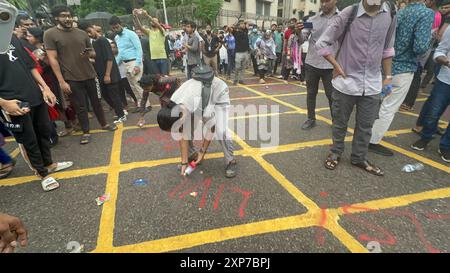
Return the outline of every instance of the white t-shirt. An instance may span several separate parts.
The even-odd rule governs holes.
[[[222,46],[219,51],[219,54],[221,62],[224,61],[225,61],[226,64],[228,64],[228,54],[227,49],[223,46]]]
[[[193,113],[202,107],[201,102],[202,86],[202,82],[192,79],[182,84],[174,93],[170,100],[177,104],[181,104],[186,107],[189,112]],[[213,107],[217,104],[230,104],[229,89],[226,83],[222,80],[216,77],[215,77],[212,84],[211,91],[210,103],[207,105]],[[204,117],[210,117],[210,113],[205,109],[204,113]]]

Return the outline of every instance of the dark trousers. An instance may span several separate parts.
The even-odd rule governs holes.
[[[258,75],[259,71],[257,64],[256,57],[252,52],[251,57],[251,59],[254,72],[255,75]]]
[[[421,83],[421,87],[424,88],[426,88],[429,83],[432,79],[435,74],[436,66],[437,66],[433,58],[434,54],[434,51],[432,51],[429,58],[426,63],[424,68],[427,72]]]
[[[276,74],[278,67],[279,64],[281,64],[282,58],[282,53],[280,52],[281,53],[276,53],[277,57],[277,59],[275,61],[274,67],[273,74]]]
[[[1,147],[0,150],[0,162],[2,165],[6,165],[11,163],[12,162],[12,158],[10,157],[8,153],[6,153]]]
[[[21,124],[23,129],[21,132],[13,132],[15,138],[18,144],[22,144],[27,156],[25,159],[40,176],[45,177],[48,175],[47,167],[53,164],[50,148],[51,146],[50,142],[51,122],[49,117],[47,104],[43,103],[38,106],[31,108],[29,113],[23,116],[10,116],[11,120],[13,124]]]
[[[101,88],[102,96],[109,106],[113,108],[115,112],[118,117],[123,117],[124,113],[122,104],[119,93],[120,91],[120,87],[119,83],[115,83],[107,84],[101,83]]]
[[[71,88],[72,93],[70,95],[70,99],[73,106],[75,107],[78,119],[80,123],[83,133],[88,134],[90,130],[90,128],[86,102],[87,98],[88,98],[93,108],[95,114],[99,123],[103,127],[107,125],[103,109],[97,94],[96,84],[94,79],[90,80],[82,81],[79,82],[75,81],[70,81],[68,82]]]
[[[235,50],[227,50],[228,54],[228,63],[227,72],[227,76],[231,76],[231,72],[235,69],[235,62],[236,54]]]
[[[268,71],[269,70],[263,69],[259,69],[259,71],[258,71],[260,79],[264,79],[266,74]]]
[[[437,130],[439,120],[450,104],[450,85],[443,83],[437,79],[431,94],[427,101],[427,110],[421,113],[421,122],[423,126],[422,135],[422,139],[427,141],[431,141],[433,137]],[[450,149],[450,127],[448,127],[444,135],[441,140],[440,148],[446,150]]]
[[[351,161],[355,164],[361,163],[365,161],[367,156],[369,143],[371,138],[373,125],[378,116],[381,104],[381,95],[367,96],[351,96],[343,93],[335,89],[332,95],[333,100],[332,103],[333,122],[332,131],[333,144],[331,150],[331,152],[339,156],[343,154],[345,146],[345,138],[347,133],[348,123],[353,110],[356,105],[356,120],[354,137],[353,137]]]
[[[421,85],[421,78],[423,70],[422,67],[419,66],[417,70],[414,75],[414,77],[407,95],[403,103],[404,104],[412,108],[414,105],[416,101]]]
[[[137,103],[138,101],[129,83],[127,78],[122,78],[119,84],[120,86],[120,98],[124,107],[128,106],[128,104],[126,98],[126,94],[128,94],[133,100],[137,105]]]
[[[316,120],[316,111],[315,113],[316,105],[316,100],[319,88],[319,83],[321,79],[324,86],[326,96],[327,96],[330,108],[331,110],[332,104],[332,95],[333,91],[332,80],[332,69],[319,69],[307,64],[305,65],[306,71],[306,76],[307,96],[307,100],[308,118],[312,120]]]

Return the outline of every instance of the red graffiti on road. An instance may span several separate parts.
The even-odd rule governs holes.
[[[351,213],[350,210],[354,210],[363,212],[382,213],[392,216],[401,217],[405,217],[414,225],[416,233],[420,242],[424,245],[426,250],[430,253],[441,253],[444,252],[434,247],[426,238],[425,232],[422,224],[415,213],[405,210],[398,210],[392,209],[383,211],[376,209],[369,208],[351,205],[345,205],[341,207],[343,212],[343,216],[355,223],[357,223],[370,230],[382,234],[382,237],[374,237],[364,233],[358,235],[358,240],[368,242],[374,241],[386,245],[393,245],[397,244],[397,240],[391,231],[380,226],[369,222]],[[321,215],[316,232],[316,240],[319,245],[325,245],[325,237],[324,233],[327,222],[327,209],[325,206],[321,206]],[[429,220],[450,220],[450,215],[427,213],[423,213]],[[329,193],[321,192],[320,197],[327,197]]]
[[[199,208],[203,208],[207,205],[208,193],[210,193],[211,187],[213,183],[213,178],[207,178],[202,181],[189,185],[191,182],[188,178],[184,178],[178,185],[169,192],[168,197],[171,199],[178,197],[179,200],[182,200],[191,193],[195,191],[202,191],[202,195],[199,204]],[[248,204],[253,192],[244,190],[236,186],[230,188],[229,184],[222,183],[215,194],[213,205],[213,210],[217,211],[219,208],[221,199],[225,193],[238,193],[242,198],[241,202],[238,209],[237,214],[241,219],[245,217],[246,211]]]

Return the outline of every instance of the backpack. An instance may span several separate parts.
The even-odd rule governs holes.
[[[345,26],[344,31],[340,38],[339,39],[339,44],[342,45],[348,31],[349,31],[350,27],[357,15],[359,6],[359,2],[352,5],[352,11]],[[392,0],[389,0],[384,3],[387,3],[390,9],[391,20],[393,20],[397,12],[396,7]],[[336,60],[341,50],[341,46],[340,45],[339,48],[336,54]]]

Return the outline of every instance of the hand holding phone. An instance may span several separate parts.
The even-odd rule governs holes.
[[[306,29],[313,29],[313,23],[311,22],[303,22],[303,27]]]

